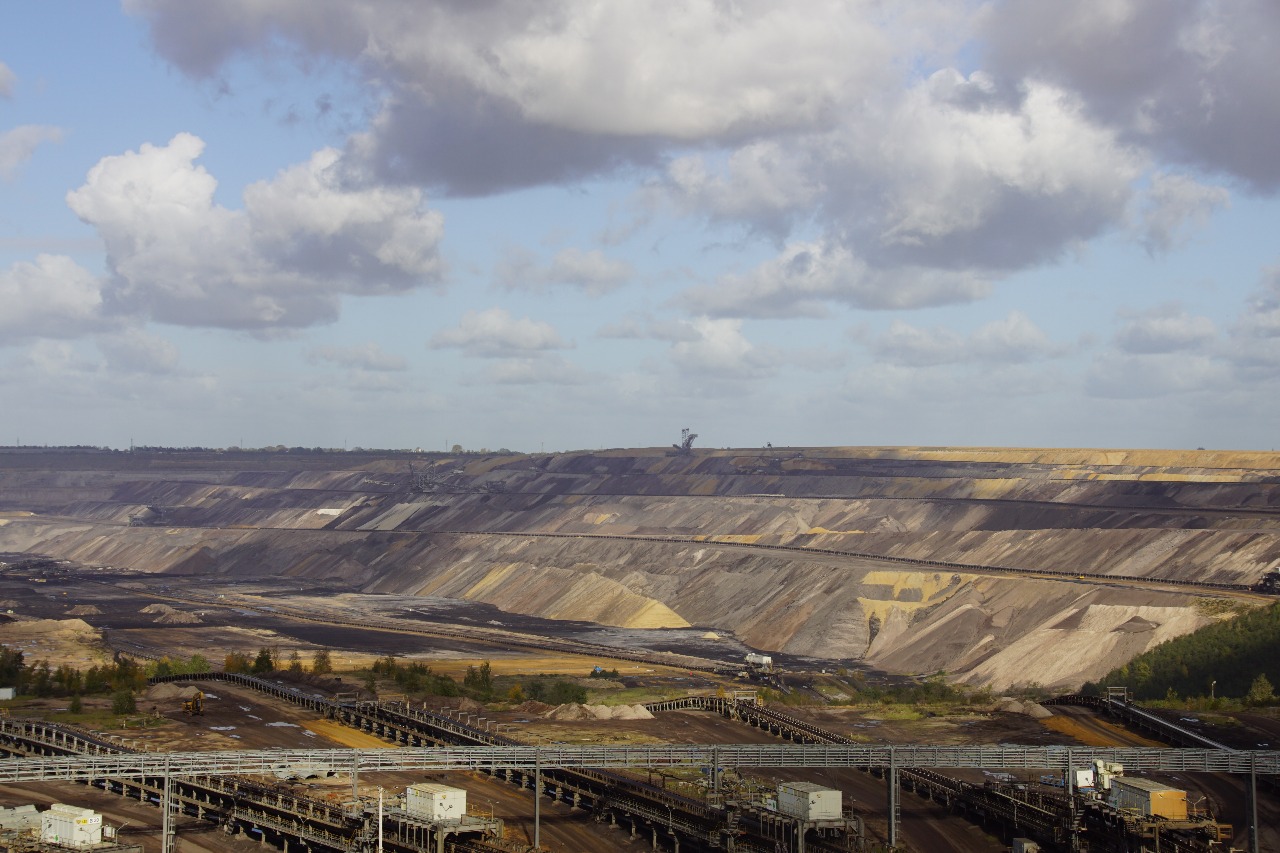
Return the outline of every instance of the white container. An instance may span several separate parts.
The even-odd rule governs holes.
[[[461,820],[466,812],[466,790],[436,783],[418,783],[407,788],[405,795],[405,811],[414,816],[432,821]]]
[[[745,660],[747,664],[765,669],[771,669],[773,664],[771,656],[754,653],[750,653],[745,656]]]
[[[41,815],[41,842],[77,847],[96,845],[102,842],[102,817],[93,810],[64,804],[54,804]]]
[[[780,813],[803,820],[833,820],[842,818],[842,792],[809,782],[780,782],[778,786],[777,808]]]
[[[1013,853],[1040,853],[1041,848],[1039,844],[1032,840],[1024,838],[1014,838],[1012,841],[1012,849]]]

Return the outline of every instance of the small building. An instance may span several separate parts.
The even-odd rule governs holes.
[[[1186,798],[1186,792],[1149,779],[1133,777],[1114,777],[1111,781],[1109,801],[1112,806],[1118,809],[1132,809],[1144,815],[1160,817],[1172,820],[1186,820],[1188,814]]]
[[[842,816],[842,792],[836,789],[832,789],[810,782],[779,782],[777,789],[777,809],[779,813],[805,821],[824,820],[839,820]]]
[[[12,700],[16,698],[16,687],[0,687],[0,701]]]
[[[410,815],[431,821],[460,821],[466,813],[466,790],[436,783],[419,783],[407,787],[405,795],[405,809]]]
[[[101,815],[91,809],[56,803],[41,815],[41,842],[74,847],[87,847],[102,843],[103,828]]]

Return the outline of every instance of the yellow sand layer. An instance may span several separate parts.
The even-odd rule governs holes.
[[[1059,448],[1007,448],[900,447],[896,448],[832,448],[832,455],[842,455],[913,459],[1030,463],[1089,466],[1195,467],[1199,468],[1270,469],[1280,467],[1280,453],[1264,451],[1219,451]],[[811,454],[818,449],[806,449]]]
[[[943,575],[936,573],[879,571],[870,571],[864,577],[860,583],[867,585],[882,585],[892,587],[892,599],[858,596],[857,600],[867,618],[875,617],[883,623],[888,621],[894,611],[907,613],[938,604],[936,596],[945,591],[953,574]],[[898,601],[904,589],[917,589],[921,591],[921,601]]]
[[[485,600],[485,596],[493,593],[505,584],[508,580],[520,567],[520,563],[510,563],[502,566],[496,566],[488,571],[481,579],[474,584],[463,594],[464,599]],[[420,595],[428,594],[420,591]]]
[[[953,573],[929,572],[904,572],[877,570],[866,573],[862,580],[862,584],[871,584],[892,586],[896,597],[905,588],[920,589],[926,601],[932,598],[949,586]]]
[[[330,720],[317,720],[303,723],[305,728],[342,746],[353,748],[395,748],[393,744],[373,735],[341,724]]]
[[[705,538],[710,541],[739,544],[755,544],[761,538],[761,534],[716,534]]]

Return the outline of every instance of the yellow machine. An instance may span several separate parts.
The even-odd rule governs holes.
[[[203,700],[204,696],[203,692],[197,691],[190,699],[182,702],[182,709],[185,714],[192,716],[203,716]]]

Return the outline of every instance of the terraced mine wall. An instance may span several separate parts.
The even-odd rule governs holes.
[[[659,449],[527,455],[134,452],[0,454],[0,550],[150,572],[216,576],[330,579],[362,593],[416,594],[485,602],[512,612],[635,628],[696,626],[734,635],[755,649],[915,674],[943,673],[971,684],[1075,687],[1149,648],[1251,604],[1253,597],[1195,584],[1250,587],[1280,560],[1280,455],[1259,453],[901,448],[771,448],[677,453]]]

